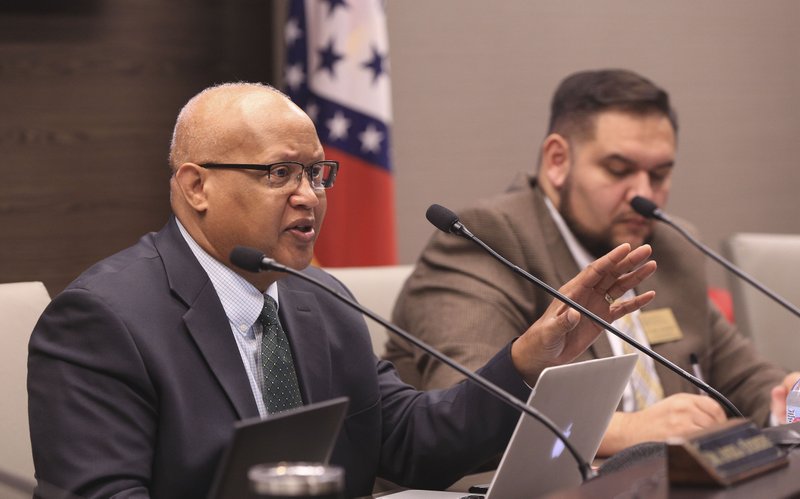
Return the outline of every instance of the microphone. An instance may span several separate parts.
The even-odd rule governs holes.
[[[632,199],[630,203],[633,209],[642,216],[649,218],[653,218],[663,222],[672,227],[676,230],[693,245],[720,264],[728,270],[751,285],[798,317],[800,317],[800,310],[795,306],[779,295],[771,290],[718,254],[696,239],[683,228],[674,222],[664,213],[650,200],[641,196],[637,196]]]
[[[534,418],[543,424],[562,441],[576,461],[584,481],[591,479],[596,475],[586,460],[582,458],[575,448],[557,426],[547,417],[482,376],[471,371],[426,343],[398,327],[360,304],[316,279],[301,272],[279,263],[275,260],[267,257],[257,249],[247,247],[237,246],[231,252],[230,259],[233,264],[245,270],[252,272],[258,272],[262,270],[275,271],[287,273],[304,280],[322,289],[348,306],[371,318],[398,336],[407,341],[454,369],[503,402],[515,409]]]
[[[267,257],[257,249],[249,247],[237,246],[231,251],[230,258],[231,262],[238,267],[249,272],[257,273],[263,270],[273,270],[283,272],[287,272],[288,268],[275,260]]]
[[[492,256],[515,272],[536,285],[553,297],[566,304],[611,333],[687,380],[711,396],[727,409],[732,416],[743,418],[742,414],[726,397],[703,381],[692,375],[664,357],[651,349],[646,347],[631,337],[623,333],[603,319],[538,278],[510,262],[473,234],[463,225],[452,211],[438,204],[433,204],[427,210],[426,217],[437,229],[463,237],[477,244]]]

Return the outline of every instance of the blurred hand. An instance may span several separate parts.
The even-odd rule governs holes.
[[[619,298],[627,291],[638,285],[656,270],[655,261],[647,261],[652,251],[650,245],[643,245],[634,250],[626,242],[593,262],[575,277],[560,288],[561,292],[605,320],[611,322],[649,303],[656,294],[650,291],[627,300],[609,304],[605,297]],[[554,300],[539,319],[512,345],[511,356],[516,368],[529,384],[533,387],[542,369],[572,361],[595,341],[602,329],[589,319],[559,301]]]
[[[786,400],[791,389],[800,377],[800,372],[794,372],[787,375],[784,379],[782,384],[774,387],[771,391],[771,413],[775,421],[779,424],[786,424],[786,411],[787,407]]]
[[[667,397],[644,410],[633,412],[618,412],[614,414],[598,451],[599,456],[608,456],[633,445],[650,441],[665,441],[668,437],[681,436],[716,425],[726,421],[726,414],[722,406],[709,396],[681,393]]]

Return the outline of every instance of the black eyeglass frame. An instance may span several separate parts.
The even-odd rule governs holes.
[[[209,169],[234,169],[249,170],[266,171],[270,179],[272,170],[275,166],[285,165],[297,165],[301,167],[303,172],[308,177],[310,185],[315,189],[329,189],[334,185],[339,167],[339,162],[335,160],[321,160],[308,165],[294,161],[283,161],[270,164],[244,164],[222,163],[207,163],[199,164],[201,167]],[[314,180],[312,176],[312,169],[319,164],[325,164],[330,168],[330,172],[327,178],[322,178],[319,186],[314,186]],[[284,186],[275,186],[279,188]]]

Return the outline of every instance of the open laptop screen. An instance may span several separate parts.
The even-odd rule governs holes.
[[[528,400],[528,404],[549,418],[570,441],[584,459],[591,461],[597,452],[603,435],[618,404],[637,359],[637,353],[620,356],[591,360],[547,368],[541,374]],[[579,484],[582,479],[577,463],[558,438],[540,422],[522,414],[488,490],[488,499],[509,499],[537,497],[562,488]],[[420,490],[408,490],[385,496],[392,499],[450,499],[481,496],[464,493]]]

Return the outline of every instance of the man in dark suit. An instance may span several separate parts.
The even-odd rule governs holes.
[[[800,373],[788,374],[760,357],[751,344],[708,301],[703,256],[673,231],[635,214],[628,202],[637,195],[649,198],[662,208],[667,200],[676,151],[677,122],[666,92],[638,74],[622,70],[603,70],[574,73],[561,83],[553,99],[548,134],[542,143],[538,175],[518,179],[508,192],[481,201],[459,213],[460,218],[470,230],[517,265],[557,287],[598,255],[623,242],[635,247],[649,242],[660,270],[637,291],[655,290],[657,294],[648,311],[637,312],[615,325],[691,373],[690,354],[696,354],[707,382],[728,397],[745,415],[761,425],[784,421],[786,394]],[[438,232],[429,242],[399,298],[394,313],[395,322],[472,369],[482,365],[496,348],[518,335],[549,304],[549,295],[508,271],[468,241]],[[615,414],[598,452],[608,455],[643,441],[661,440],[711,426],[725,419],[724,409],[711,398],[699,395],[695,386],[648,358],[640,359],[643,375],[633,377],[620,411]],[[428,356],[395,339],[390,339],[385,358],[394,362],[402,378],[425,390],[449,386],[461,378]],[[625,352],[625,344],[610,334],[601,336],[579,359],[604,357]]]
[[[411,487],[442,488],[503,449],[519,415],[469,382],[437,392],[420,392],[401,382],[391,364],[375,359],[363,317],[301,279],[271,272],[252,274],[233,267],[228,256],[236,245],[253,246],[283,264],[304,271],[345,294],[348,290],[323,271],[308,267],[326,209],[325,190],[333,185],[339,165],[326,160],[311,120],[283,95],[268,86],[240,83],[211,87],[191,99],[178,116],[170,152],[172,217],[161,231],[144,236],[137,244],[94,265],[52,301],[31,335],[29,363],[29,417],[37,479],[86,497],[202,497],[207,494],[216,464],[237,420],[268,415],[294,406],[346,395],[350,400],[348,413],[331,461],[346,468],[347,497],[370,494],[376,475]],[[480,371],[486,377],[523,400],[543,368],[573,360],[599,335],[598,328],[556,302],[516,341],[507,343]],[[615,319],[651,301],[652,292],[609,305],[605,296],[618,297],[655,271],[648,246],[633,250],[622,244],[576,277],[562,290],[606,318]]]

